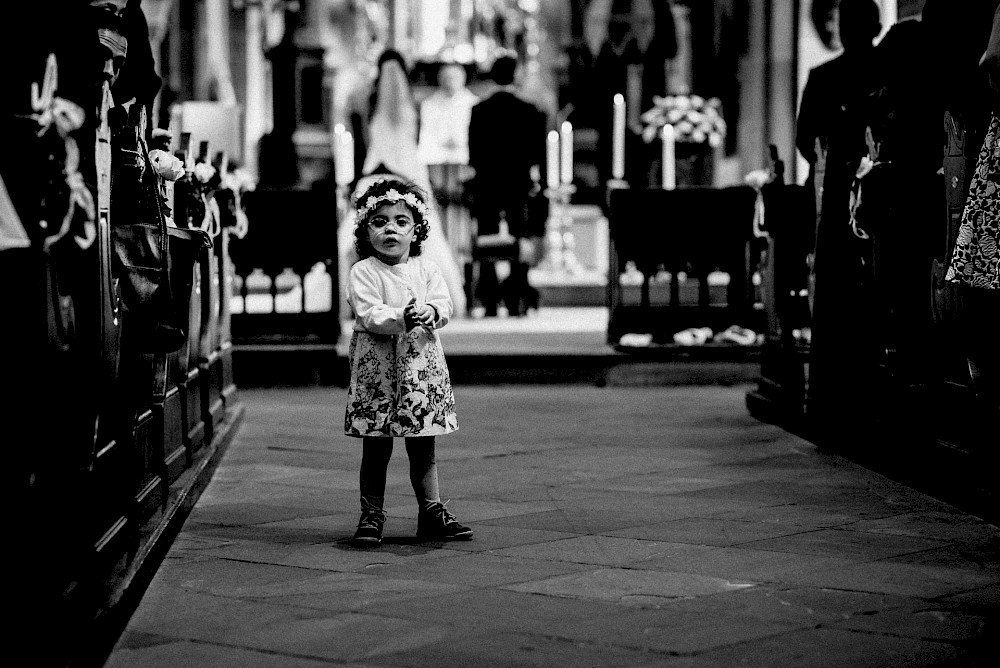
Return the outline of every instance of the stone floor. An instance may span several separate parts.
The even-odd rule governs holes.
[[[348,543],[357,519],[358,442],[342,435],[343,388],[244,389],[245,421],[105,665],[113,667],[502,666],[993,666],[1000,601],[1000,529],[748,416],[743,402],[746,387],[616,387],[512,385],[456,387],[461,431],[439,439],[438,455],[443,497],[460,520],[475,529],[474,541],[423,544],[415,541],[416,514],[401,442],[390,466],[385,543],[376,549],[357,549]]]

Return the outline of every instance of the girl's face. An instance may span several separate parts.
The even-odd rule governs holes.
[[[369,240],[379,259],[388,264],[393,265],[406,262],[409,256],[410,246],[415,236],[414,214],[405,203],[384,203],[377,208],[367,223]]]

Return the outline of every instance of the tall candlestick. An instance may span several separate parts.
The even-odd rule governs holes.
[[[572,184],[573,180],[573,131],[572,124],[568,121],[564,121],[561,125],[560,137],[561,141],[561,180],[564,185]]]
[[[554,189],[559,186],[559,144],[560,138],[559,133],[555,130],[550,130],[547,135],[546,145],[547,149],[547,188]]]
[[[666,190],[673,190],[676,186],[675,134],[675,130],[671,124],[667,123],[663,127],[661,131],[662,145],[662,188]]]
[[[624,96],[621,94],[615,94],[613,100],[613,140],[612,173],[614,179],[621,180],[624,176],[624,166],[625,148],[624,150],[626,113]]]

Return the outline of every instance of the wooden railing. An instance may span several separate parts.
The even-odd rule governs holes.
[[[337,360],[336,347],[341,331],[337,252],[337,204],[335,189],[257,189],[243,196],[250,234],[231,240],[231,281],[230,302],[232,341],[240,358],[254,360],[243,367],[247,383],[289,382],[292,378],[283,372],[302,378],[313,374],[322,382],[327,382]]]
[[[761,316],[754,278],[759,241],[753,234],[755,191],[747,185],[725,188],[691,187],[672,190],[654,189],[611,189],[608,200],[610,234],[609,305],[608,343],[616,346],[624,334],[649,334],[652,344],[673,344],[673,334],[686,329],[707,327],[717,333],[734,325],[760,332]]]

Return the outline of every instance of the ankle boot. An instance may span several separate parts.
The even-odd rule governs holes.
[[[382,505],[383,499],[361,497],[361,516],[355,533],[353,537],[353,542],[371,545],[376,545],[380,543],[382,538],[383,528],[386,518]]]
[[[419,512],[418,521],[417,538],[423,540],[468,540],[472,538],[473,532],[470,528],[461,525],[453,514],[446,509],[444,504],[437,502],[433,502]]]

